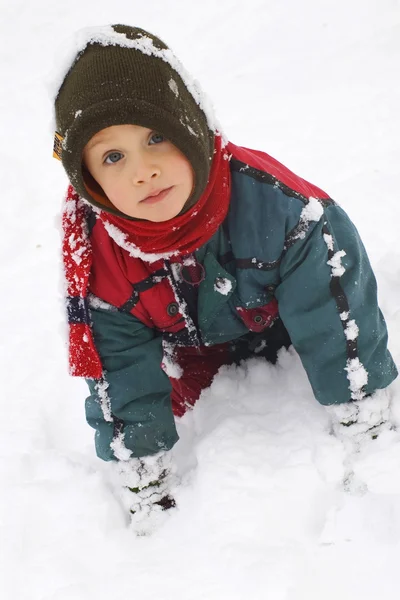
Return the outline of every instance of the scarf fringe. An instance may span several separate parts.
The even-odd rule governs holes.
[[[69,186],[65,200],[62,218],[62,226],[64,234],[62,248],[66,286],[66,301],[69,326],[69,371],[71,375],[88,378],[99,379],[103,376],[102,364],[94,343],[87,300],[87,290],[92,260],[91,246],[89,241],[86,220],[87,207],[71,185]]]

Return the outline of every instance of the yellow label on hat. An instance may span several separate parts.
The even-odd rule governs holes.
[[[55,132],[54,140],[53,153],[53,157],[61,161],[62,151],[62,143],[64,139],[62,135],[57,132]]]

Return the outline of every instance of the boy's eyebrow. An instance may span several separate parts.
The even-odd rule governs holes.
[[[87,145],[87,150],[89,150],[100,144],[108,143],[106,142],[108,141],[101,138],[94,141],[92,140],[89,141]]]

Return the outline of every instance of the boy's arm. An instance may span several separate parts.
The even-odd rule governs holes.
[[[280,315],[305,368],[316,398],[324,405],[339,403],[360,399],[390,384],[396,377],[397,371],[387,347],[387,332],[386,325],[377,303],[376,281],[363,245],[356,229],[344,211],[336,205],[326,206],[321,219],[311,227],[305,236],[296,240],[283,256],[281,264],[281,282],[276,290]]]
[[[86,417],[89,424],[96,430],[95,439],[97,455],[106,461],[120,458],[115,443],[118,438],[123,439],[123,444],[131,453],[131,458],[155,455],[161,451],[171,449],[178,439],[170,399],[171,386],[168,378],[161,368],[162,354],[161,337],[130,314],[97,308],[91,309],[92,327],[96,347],[100,356],[105,373],[105,385],[92,380],[87,380],[91,394],[86,401]],[[107,395],[111,416],[104,412],[104,391]]]

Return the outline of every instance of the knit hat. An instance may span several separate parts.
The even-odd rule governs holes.
[[[91,34],[76,56],[58,92],[55,103],[57,133],[59,137],[58,153],[72,185],[78,193],[92,204],[111,213],[128,218],[111,204],[102,190],[82,165],[82,153],[86,144],[98,131],[114,125],[129,124],[139,125],[160,132],[181,151],[191,164],[195,175],[194,189],[184,208],[184,212],[196,203],[206,187],[213,155],[214,141],[213,125],[208,123],[197,86],[189,80],[182,66],[167,46],[157,37],[141,29],[122,25],[115,25],[91,30]]]

